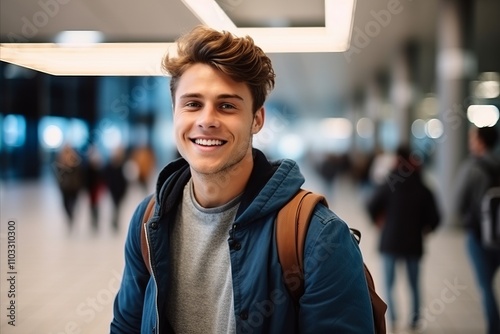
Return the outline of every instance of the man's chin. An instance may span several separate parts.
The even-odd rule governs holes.
[[[189,162],[192,172],[205,176],[209,176],[211,175],[218,174],[221,170],[220,165],[212,162],[212,163],[203,162],[197,161],[199,162]]]

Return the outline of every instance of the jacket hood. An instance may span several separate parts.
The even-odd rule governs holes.
[[[253,148],[254,164],[253,169],[242,196],[236,219],[238,223],[243,223],[258,219],[270,214],[273,214],[281,208],[300,188],[304,182],[304,178],[300,171],[299,167],[295,161],[288,159],[279,160],[270,162],[261,151]],[[163,204],[157,209],[160,216],[161,216],[176,208],[181,197],[184,188],[191,176],[189,165],[182,157],[168,164],[160,173],[156,185],[156,202]]]

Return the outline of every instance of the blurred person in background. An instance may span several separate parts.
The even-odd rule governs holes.
[[[105,165],[103,173],[105,182],[111,197],[113,205],[112,222],[112,226],[115,233],[119,228],[119,217],[121,205],[126,194],[128,183],[125,173],[124,168],[126,160],[126,152],[124,148],[120,146],[113,150],[107,164]]]
[[[136,148],[131,152],[130,162],[133,164],[134,172],[136,179],[145,192],[149,194],[149,182],[155,169],[156,164],[156,160],[154,152],[152,148],[148,145],[144,145]]]
[[[440,214],[434,195],[422,180],[421,167],[407,146],[402,145],[397,149],[393,167],[385,177],[385,182],[378,185],[367,200],[367,210],[371,219],[381,230],[379,245],[379,250],[382,256],[386,298],[389,313],[389,329],[397,330],[398,313],[398,307],[393,295],[393,289],[396,277],[396,265],[400,262],[405,263],[411,294],[411,302],[410,329],[418,330],[420,315],[421,296],[420,289],[420,265],[424,250],[424,236],[436,229],[440,222]]]
[[[89,196],[89,202],[91,218],[91,225],[93,232],[97,232],[98,228],[99,214],[99,204],[104,187],[104,182],[102,173],[103,171],[103,163],[101,155],[98,149],[95,145],[90,145],[87,151],[87,160],[85,166],[85,186]]]
[[[56,157],[56,160],[54,166],[54,171],[62,197],[64,209],[67,217],[67,223],[70,232],[72,230],[74,223],[74,211],[77,200],[84,183],[84,173],[82,163],[82,159],[78,152],[66,143]]]
[[[482,303],[486,317],[488,334],[500,334],[500,318],[498,304],[493,285],[495,275],[500,265],[500,249],[493,249],[486,247],[482,244],[481,217],[481,199],[491,182],[492,176],[500,177],[500,157],[493,152],[498,139],[498,131],[493,127],[472,127],[469,131],[468,143],[470,155],[460,168],[457,179],[457,188],[455,194],[456,211],[467,231],[466,247],[482,298]]]

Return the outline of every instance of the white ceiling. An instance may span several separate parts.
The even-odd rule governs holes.
[[[304,111],[324,113],[346,102],[354,90],[370,80],[374,75],[391,66],[395,54],[405,40],[412,39],[417,42],[419,53],[419,80],[423,91],[433,90],[435,48],[439,1],[385,0],[357,0],[354,22],[354,38],[358,29],[363,31],[377,20],[373,14],[387,9],[390,5],[398,4],[399,13],[391,16],[388,24],[381,26],[379,32],[359,49],[359,53],[271,54],[277,75],[277,85],[272,97],[293,105]],[[188,10],[181,0],[150,0],[141,2],[130,0],[0,0],[0,39],[2,43],[15,42],[50,42],[58,32],[66,30],[98,30],[104,33],[107,42],[170,42],[199,23],[198,19]],[[238,26],[275,26],[279,25],[310,26],[322,26],[324,22],[324,0],[217,0],[219,4]],[[493,13],[500,13],[499,0],[477,0],[475,17],[481,16],[474,27],[482,34],[478,37],[478,48],[489,50],[485,45],[489,43],[500,44],[500,24]],[[360,41],[353,40],[350,45],[361,46]],[[498,61],[490,61],[490,67],[498,66]]]

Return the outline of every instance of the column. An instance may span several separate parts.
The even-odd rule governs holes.
[[[410,144],[411,113],[411,109],[414,101],[414,74],[417,48],[415,44],[408,40],[397,52],[391,66],[391,79],[389,97],[398,131],[398,144],[403,143]]]
[[[467,132],[468,122],[466,118],[467,102],[467,87],[468,79],[475,73],[473,56],[469,50],[470,42],[469,35],[472,31],[472,18],[473,0],[441,0],[437,25],[437,40],[436,79],[439,117],[443,124],[443,136],[437,140],[436,152],[438,191],[443,214],[443,225],[450,225],[455,224],[456,220],[453,214],[453,194],[456,174],[461,163],[467,153]]]

